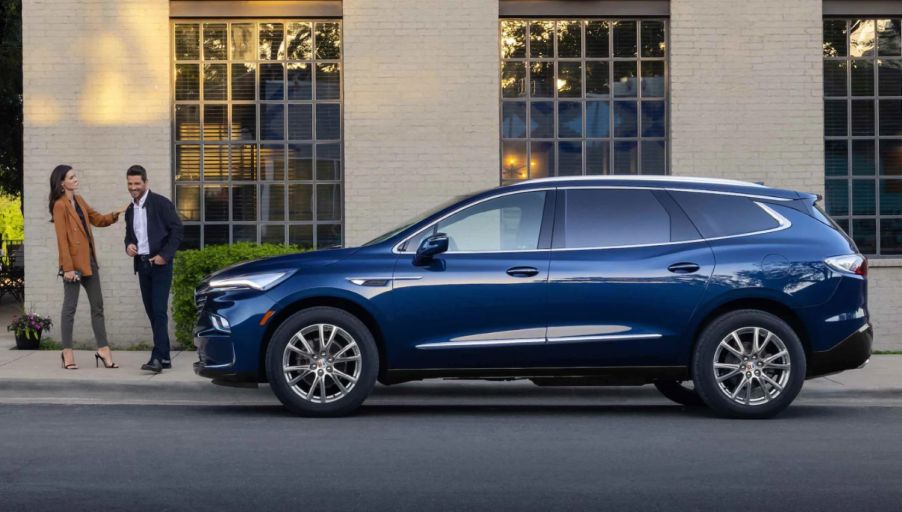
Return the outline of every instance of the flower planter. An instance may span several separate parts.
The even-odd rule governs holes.
[[[41,330],[38,330],[36,336],[32,334],[31,339],[27,338],[24,332],[18,333],[16,335],[16,348],[20,350],[38,350],[42,332]]]

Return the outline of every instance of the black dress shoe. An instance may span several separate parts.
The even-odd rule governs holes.
[[[162,364],[159,359],[154,358],[148,363],[142,365],[141,369],[146,371],[150,371],[156,373],[160,373],[164,368]]]

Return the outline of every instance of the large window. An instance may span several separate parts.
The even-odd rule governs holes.
[[[201,21],[179,21],[173,24],[173,162],[175,203],[185,223],[185,248],[244,241],[297,244],[303,247],[325,247],[342,243],[341,24],[336,21],[267,20],[263,21]]]
[[[862,252],[874,255],[902,255],[902,49],[899,18],[858,19],[827,18],[824,23],[825,169],[827,211],[853,238]]]
[[[623,19],[547,20],[505,19],[500,22],[501,68],[501,183],[551,176],[615,174],[667,174],[667,22],[659,19]]]

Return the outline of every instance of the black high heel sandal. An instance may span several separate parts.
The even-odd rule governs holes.
[[[95,353],[95,367],[99,367],[102,361],[104,368],[110,369],[119,368],[117,364],[111,361],[108,366],[106,361],[99,353]]]
[[[77,370],[78,368],[76,364],[74,363],[66,364],[65,362],[65,358],[63,353],[61,353],[61,368],[65,369],[66,370]]]

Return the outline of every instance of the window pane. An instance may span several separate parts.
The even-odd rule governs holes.
[[[288,186],[289,199],[288,197],[289,215],[289,220],[313,220],[313,186],[305,184],[293,184]]]
[[[528,192],[508,195],[488,200],[468,208],[438,223],[437,231],[447,234],[449,239],[449,251],[498,251],[533,250],[537,248],[545,200],[545,192]]]
[[[878,72],[879,94],[885,96],[902,96],[902,59],[878,59]]]
[[[645,140],[641,142],[642,152],[642,174],[662,175],[666,174],[666,152],[665,148],[666,144],[664,141],[657,141]]]
[[[844,176],[848,175],[848,149],[846,140],[838,141],[825,141],[825,170],[827,176]]]
[[[665,93],[664,74],[664,61],[646,61],[641,63],[642,71],[642,75],[641,84],[643,97],[663,97]]]
[[[199,99],[200,82],[199,77],[199,65],[195,64],[176,64],[175,69],[176,76],[175,91],[175,98],[177,101],[188,100],[195,100]]]
[[[852,117],[851,121],[852,127],[852,136],[866,136],[875,135],[875,128],[874,105],[873,100],[853,100],[851,105],[852,111]]]
[[[284,87],[283,64],[260,64],[260,100],[282,100],[284,96]]]
[[[341,192],[340,185],[336,184],[318,184],[316,188],[316,216],[318,221],[331,220],[341,220]]]
[[[871,140],[852,140],[852,175],[865,175],[874,176],[876,169],[875,142]]]
[[[558,176],[577,176],[582,175],[582,142],[559,142],[558,147],[559,162],[558,165]]]
[[[853,180],[853,192],[852,203],[853,215],[876,215],[876,180]]]
[[[207,181],[226,181],[228,178],[228,147],[223,145],[205,145],[203,152],[203,178]]]
[[[293,140],[309,140],[313,138],[312,115],[312,106],[308,104],[290,104],[288,107],[288,120],[289,138]]]
[[[734,235],[762,231],[778,227],[777,221],[750,199],[745,197],[723,195],[719,194],[671,191],[670,195],[675,199],[690,218],[703,236],[709,238]]]
[[[529,174],[530,179],[542,178],[554,175],[555,169],[555,153],[554,144],[550,142],[531,142],[530,147]]]
[[[177,24],[175,27],[175,54],[176,60],[199,60],[199,44],[200,30],[198,24]]]
[[[606,96],[610,94],[609,65],[607,61],[603,61],[593,62],[591,61],[586,63],[586,93],[587,97],[593,97]]]
[[[262,221],[285,221],[285,185],[279,184],[265,184],[260,186],[261,218]]]
[[[635,21],[617,21],[613,23],[613,44],[615,57],[635,57],[637,54],[637,27]]]
[[[534,58],[553,57],[553,34],[554,22],[550,21],[538,21],[530,23],[530,57]]]
[[[179,246],[179,250],[183,250],[200,249],[200,225],[184,225],[182,244]]]
[[[558,57],[563,58],[577,58],[581,57],[581,47],[582,43],[581,28],[581,23],[577,21],[562,21],[558,23],[558,46]]]
[[[582,89],[581,64],[576,62],[559,62],[558,67],[558,73],[557,88],[559,97],[577,98],[582,96]]]
[[[341,45],[340,28],[338,23],[315,23],[315,53],[316,59],[339,59]]]
[[[902,180],[892,180],[884,179],[880,181],[880,215],[902,215]]]
[[[234,225],[232,228],[232,242],[235,243],[242,242],[257,243],[257,226],[255,225]]]
[[[824,55],[830,57],[843,56],[847,55],[846,20],[825,20],[823,29],[824,39]]]
[[[582,137],[582,104],[578,102],[560,102],[558,105],[558,137],[563,138]]]
[[[670,242],[671,222],[669,215],[650,191],[630,190],[611,190],[583,189],[566,191],[565,227],[563,243],[555,246],[570,248],[611,247],[663,243]]]
[[[589,21],[586,26],[586,57],[591,58],[606,58],[610,56],[609,45],[610,24],[606,21]]]
[[[200,147],[195,145],[180,145],[176,147],[176,181],[196,181],[200,179]]]
[[[902,254],[902,219],[881,219],[881,254],[888,255],[897,255]]]
[[[291,63],[287,65],[288,83],[288,100],[310,100],[312,97],[312,85],[311,68],[310,64],[304,63]]]
[[[287,45],[287,55],[289,60],[308,60],[312,59],[313,50],[312,49],[312,23],[289,23],[287,29],[288,44]]]
[[[232,171],[232,180],[256,180],[257,153],[255,144],[232,145],[231,157]]]
[[[514,98],[525,97],[526,64],[522,62],[505,62],[503,66],[501,82],[502,90],[502,96],[506,98]]]
[[[591,102],[586,102],[586,125],[587,137],[598,138],[605,138],[609,137],[610,127],[610,107],[608,102],[603,102],[593,101]]]
[[[660,21],[641,21],[641,35],[642,57],[663,57],[665,53],[665,46],[664,23]]]
[[[203,139],[206,141],[220,141],[228,139],[228,135],[227,106],[223,104],[218,105],[204,105]]]
[[[875,44],[875,31],[874,20],[852,20],[850,27],[850,55],[854,57],[873,56]]]
[[[501,129],[503,138],[522,138],[526,136],[526,103],[520,102],[504,102],[502,106],[502,116]]]
[[[553,137],[553,129],[554,125],[553,116],[553,103],[549,102],[531,102],[530,123],[530,137],[537,138],[549,138]]]
[[[225,100],[227,93],[227,64],[204,64],[204,100]]]
[[[639,167],[638,164],[638,142],[614,142],[614,169],[613,174],[638,174]]]
[[[254,27],[254,23],[233,23],[232,26],[231,38],[232,60],[254,60],[256,57],[256,41]]]
[[[319,100],[340,99],[340,71],[338,63],[324,63],[316,65],[316,98]]]
[[[501,21],[501,43],[502,47],[501,54],[503,59],[514,58],[524,58],[526,55],[526,22],[522,21],[515,21]]]
[[[285,56],[284,33],[284,25],[281,23],[261,23],[259,26],[259,41],[258,54],[260,60],[284,60]]]
[[[638,133],[637,130],[638,123],[637,118],[637,104],[634,102],[614,102],[614,137],[636,137]]]
[[[635,97],[637,89],[637,66],[636,62],[614,62],[614,82],[613,87],[614,95],[620,97]]]
[[[204,56],[205,60],[227,60],[227,25],[223,23],[217,23],[215,24],[204,24],[203,40]]]
[[[341,165],[340,144],[316,144],[316,180],[339,180],[341,177]]]
[[[530,64],[530,97],[544,97],[551,98],[554,94],[553,81],[554,83],[554,67],[553,63],[547,62],[538,62]]]
[[[867,254],[876,254],[876,220],[856,219],[852,221],[852,236],[860,252]]]
[[[895,100],[881,99],[879,103],[880,136],[902,136],[902,100]]]
[[[508,182],[528,179],[526,142],[508,141],[502,141],[502,165],[501,176],[503,181]]]
[[[177,141],[188,140],[200,140],[200,120],[199,109],[197,105],[176,105],[175,110],[175,115],[176,129],[175,138]]]
[[[261,145],[260,152],[260,176],[262,180],[281,180],[285,178],[285,149],[280,143],[279,145]]]
[[[845,136],[847,133],[847,102],[844,100],[825,100],[825,136]]]
[[[313,149],[311,144],[289,144],[288,177],[289,180],[313,180]]]
[[[665,102],[642,102],[642,137],[665,137]]]
[[[316,130],[315,135],[318,140],[334,139],[340,139],[340,108],[338,104],[318,104],[316,107]]]
[[[284,139],[284,106],[281,104],[261,104],[260,116],[261,130],[261,140],[280,140]]]
[[[229,225],[206,225],[203,230],[204,232],[204,246],[225,245],[229,243]]]
[[[881,175],[896,176],[902,176],[902,140],[880,140],[880,151],[879,166]]]
[[[228,221],[229,211],[229,191],[227,185],[204,185],[205,216],[204,221]]]
[[[285,244],[285,229],[284,225],[265,225],[261,227],[261,243]]]
[[[232,64],[231,99],[236,100],[254,100],[256,87],[256,64],[252,63],[242,63],[238,64]]]
[[[256,185],[250,184],[246,185],[236,185],[232,187],[232,221],[257,221],[257,216]],[[256,241],[256,232],[254,236],[254,241]]]
[[[182,220],[187,221],[195,221],[200,220],[200,187],[197,185],[176,185],[176,207]]]
[[[874,96],[874,67],[873,60],[868,60],[853,60],[851,66],[851,84],[853,96]]]
[[[586,174],[591,175],[606,175],[610,173],[609,143],[606,141],[586,141]]]
[[[876,21],[876,26],[878,42],[878,55],[883,56],[898,56],[902,55],[902,50],[899,49],[902,47],[902,35],[899,18],[893,19],[882,19]]]
[[[256,138],[256,105],[232,105],[231,140],[252,140]]]
[[[340,224],[326,224],[317,226],[317,248],[325,248],[338,246],[342,244],[341,229]]]
[[[825,186],[825,202],[828,214],[832,216],[844,216],[849,214],[848,199],[848,180],[827,180]]]
[[[289,225],[289,244],[297,246],[304,249],[310,249],[314,247],[313,238],[313,225],[307,224],[301,225]]]
[[[824,92],[825,96],[847,96],[847,61],[824,61]]]

